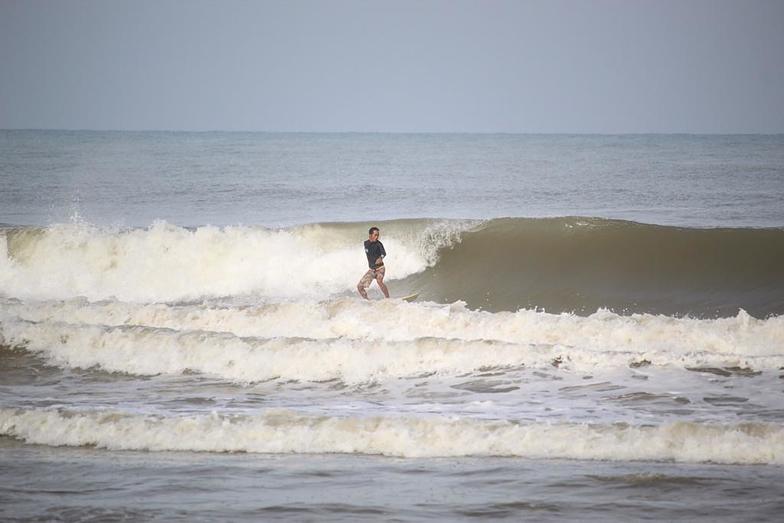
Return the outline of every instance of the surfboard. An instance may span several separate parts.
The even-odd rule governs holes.
[[[405,301],[410,302],[414,301],[419,295],[419,293],[415,293],[401,298],[399,298]]]

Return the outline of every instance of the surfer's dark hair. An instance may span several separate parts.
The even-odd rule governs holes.
[[[379,228],[374,226],[370,228],[368,232],[369,235],[372,235],[374,231],[379,231]]]

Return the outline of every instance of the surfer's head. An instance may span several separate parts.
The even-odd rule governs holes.
[[[378,228],[374,226],[370,228],[368,232],[370,241],[376,241],[378,238],[380,233],[379,228]]]

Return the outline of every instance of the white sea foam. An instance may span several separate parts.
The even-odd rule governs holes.
[[[361,242],[363,238],[361,225],[313,225],[277,230],[254,227],[201,227],[191,230],[160,222],[146,229],[111,231],[84,224],[55,225],[46,228],[8,231],[2,234],[5,253],[0,258],[0,294],[23,298],[62,298],[82,296],[95,300],[113,297],[126,301],[151,302],[197,299],[201,297],[251,294],[279,298],[320,297],[352,289],[366,267]],[[419,221],[389,223],[384,240],[390,260],[388,279],[400,278],[423,270],[435,262],[438,249],[459,240],[459,233],[471,225],[471,221]]]
[[[430,373],[451,376],[486,368],[547,367],[556,364],[566,369],[585,370],[644,364],[678,367],[745,367],[769,371],[784,365],[781,319],[755,320],[743,316],[721,320],[681,320],[646,315],[635,319],[605,314],[587,318],[531,312],[490,314],[434,305],[385,302],[377,305],[344,302],[345,308],[367,311],[368,318],[377,317],[379,307],[407,311],[414,326],[418,320],[431,328],[401,326],[397,332],[390,318],[388,337],[378,338],[378,332],[368,332],[361,313],[357,319],[351,315],[341,327],[351,334],[330,338],[330,318],[322,318],[318,330],[322,337],[257,337],[205,330],[177,330],[164,327],[87,325],[49,321],[30,322],[5,315],[0,328],[5,346],[20,346],[41,354],[56,365],[85,368],[99,366],[105,370],[147,375],[197,371],[240,382],[254,382],[277,378],[315,381],[335,379],[357,382]],[[504,327],[504,322],[523,321],[515,327]],[[452,322],[446,321],[451,313],[458,315]],[[382,330],[386,325],[368,321]],[[400,314],[394,316],[402,326]],[[477,321],[462,321],[475,316]],[[444,318],[428,323],[442,314]],[[309,335],[307,327],[299,331]],[[171,311],[156,307],[151,310]]]
[[[780,425],[764,423],[708,424],[681,422],[656,425],[550,423],[521,423],[452,417],[352,417],[306,416],[288,410],[270,410],[258,415],[220,415],[216,413],[193,416],[165,417],[109,411],[67,411],[2,408],[0,412],[0,433],[30,443],[57,446],[90,446],[118,450],[290,453],[331,453],[372,454],[406,457],[469,456],[506,456],[600,460],[639,460],[752,464],[784,464],[784,428]]]
[[[365,301],[350,298],[319,302],[306,300],[253,306],[233,306],[140,304],[109,301],[90,303],[84,300],[48,301],[40,302],[0,301],[0,316],[16,317],[35,322],[56,322],[111,326],[136,325],[179,330],[199,330],[230,333],[243,337],[298,337],[316,339],[344,338],[395,341],[407,341],[425,337],[467,340],[493,340],[525,345],[536,344],[561,345],[599,351],[625,351],[639,353],[647,351],[668,351],[675,354],[697,352],[745,356],[784,355],[784,316],[756,319],[741,310],[735,317],[712,319],[681,318],[647,314],[620,315],[604,310],[585,317],[567,313],[555,314],[529,310],[492,313],[467,309],[461,302],[445,305],[430,303],[407,303],[396,300]]]

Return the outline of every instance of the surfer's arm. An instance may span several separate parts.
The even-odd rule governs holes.
[[[375,266],[379,266],[383,265],[383,259],[386,255],[386,253],[383,245],[380,241],[378,242],[379,246],[379,250],[378,248],[379,255],[375,262]]]

